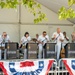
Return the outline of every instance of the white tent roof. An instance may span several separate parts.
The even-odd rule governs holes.
[[[62,6],[66,6],[64,7],[68,8],[68,0],[35,0],[46,7],[56,13],[58,13],[58,11]],[[68,19],[69,21],[75,24],[75,19]],[[73,9],[75,9],[75,6],[72,6]]]

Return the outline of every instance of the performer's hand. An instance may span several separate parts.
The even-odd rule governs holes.
[[[66,36],[65,34],[65,38],[68,38]]]
[[[38,42],[41,44],[43,44],[43,42]]]
[[[61,41],[63,39],[60,38],[59,40]]]
[[[54,39],[56,39],[56,35],[54,35]]]
[[[59,40],[62,42],[64,41],[60,38]]]
[[[20,43],[19,48],[22,48],[22,44],[21,45]]]

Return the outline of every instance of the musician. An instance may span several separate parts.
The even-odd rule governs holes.
[[[65,51],[65,58],[69,57],[68,56],[68,50],[66,49],[67,45],[68,41],[69,43],[69,38],[66,34],[66,32],[63,32],[64,38],[64,42],[63,40],[62,46]]]
[[[24,59],[27,59],[27,45],[28,43],[31,39],[31,37],[30,37],[28,32],[25,32],[24,36],[21,38],[20,47],[25,46],[26,47],[23,52],[24,52]]]
[[[71,35],[72,39],[72,42],[75,43],[75,33],[74,31]]]
[[[39,35],[40,34],[36,34],[36,41],[38,41]]]
[[[42,58],[42,53],[45,48],[45,45],[48,41],[49,43],[49,37],[46,32],[47,31],[43,31],[42,36],[41,34],[38,38],[38,41],[39,45],[38,43],[39,49],[39,54],[38,52],[39,56],[38,57],[39,59]],[[43,52],[43,59],[45,55],[44,54]]]
[[[63,46],[64,46],[69,42],[69,38],[66,34],[66,32],[63,32],[64,37]]]
[[[3,32],[1,36],[0,34],[0,44],[6,45],[4,44],[10,42],[10,39],[6,32]],[[2,50],[0,48],[0,59],[2,59]],[[4,59],[6,59],[6,48],[4,51]]]
[[[10,39],[6,32],[3,32],[2,36],[1,34],[0,37],[0,43],[3,43],[10,42]]]
[[[54,40],[55,44],[56,42],[55,48],[56,58],[58,62],[59,59],[61,47],[61,43],[65,40],[64,39],[63,33],[62,33],[60,28],[57,28],[57,32],[54,32],[52,36],[52,40]]]
[[[36,43],[37,43],[39,35],[40,34],[36,34],[36,37],[31,39],[33,40],[32,41]]]

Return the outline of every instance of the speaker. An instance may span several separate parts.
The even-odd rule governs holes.
[[[9,43],[5,43],[5,47],[7,51],[7,59],[12,59],[19,58],[19,53],[18,46],[19,46],[17,42],[11,42]]]

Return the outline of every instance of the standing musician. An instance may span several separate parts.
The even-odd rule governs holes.
[[[75,43],[75,32],[72,32],[71,36],[72,38],[72,42]]]
[[[68,57],[68,50],[66,49],[67,45],[68,41],[69,43],[69,38],[66,34],[66,32],[63,32],[64,38],[64,40],[62,44],[63,48],[65,51],[64,53],[66,58]]]
[[[24,52],[24,59],[27,59],[27,49],[28,43],[31,39],[31,37],[30,37],[28,32],[25,32],[24,36],[21,38],[20,47],[20,48],[24,46],[25,46],[25,48],[23,52]]]
[[[64,41],[64,37],[62,32],[61,34],[61,29],[59,28],[57,28],[57,32],[54,32],[52,36],[52,40],[54,40],[55,44],[56,42],[55,48],[56,58],[58,62],[59,59],[61,47],[61,43]]]
[[[3,32],[1,36],[0,34],[0,40],[1,48],[3,46],[4,47],[6,45],[4,44],[10,42],[10,39],[6,32]],[[0,61],[2,58],[2,50],[0,48]],[[4,51],[4,59],[6,59],[6,48]]]
[[[43,53],[43,59],[45,57],[44,53],[45,54],[44,48],[45,50],[46,43],[49,42],[49,37],[46,32],[47,31],[43,31],[42,35],[39,36],[38,41],[39,45],[38,43],[39,49],[39,54],[38,52],[39,56],[38,57],[39,59],[42,58],[42,51]]]
[[[36,43],[38,41],[39,35],[40,34],[36,34]]]
[[[66,34],[66,32],[63,32],[64,37],[63,46],[64,46],[69,42],[69,38]]]

